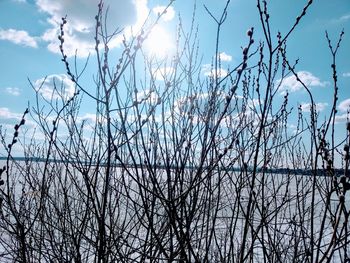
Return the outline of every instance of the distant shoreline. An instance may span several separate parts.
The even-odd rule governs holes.
[[[258,168],[256,172],[263,172],[273,174],[281,174],[302,175],[309,176],[313,174],[314,171],[311,169],[304,169],[282,168],[267,168],[269,169]],[[66,163],[66,160],[50,159],[43,158],[37,157],[11,157],[11,160],[16,161],[46,162],[47,161],[51,163]],[[135,166],[134,164],[124,164],[112,163],[111,166],[114,167],[124,167],[131,168]],[[317,176],[330,176],[325,169],[317,169]],[[338,168],[333,170],[336,176],[344,175],[346,169],[340,169]],[[241,168],[237,167],[226,168],[222,167],[221,170],[238,172],[241,171]],[[161,169],[165,169],[167,167],[164,165],[156,165],[155,168]],[[188,166],[184,168],[188,170],[194,170],[199,168]],[[135,168],[141,168],[147,166],[144,164],[137,164]],[[8,157],[0,156],[0,161],[6,161]],[[87,161],[86,163],[87,165],[96,166],[96,163],[91,163]],[[247,171],[250,172],[254,169],[248,166]],[[107,164],[103,163],[98,165],[103,167]],[[74,163],[74,159],[68,162],[70,163]],[[178,168],[174,166],[170,168],[172,169]],[[347,176],[350,177],[350,172],[348,172]],[[204,171],[207,167],[203,167]],[[216,170],[220,168],[215,168]]]

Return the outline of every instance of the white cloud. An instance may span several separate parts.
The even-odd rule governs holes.
[[[341,16],[334,18],[330,20],[331,23],[336,24],[347,22],[350,18],[350,13],[346,13],[348,14],[345,14]]]
[[[322,112],[328,105],[328,103],[317,103],[315,104],[316,110],[316,112]],[[301,106],[302,111],[305,112],[310,112],[311,108],[311,103],[302,103]]]
[[[314,76],[311,72],[305,71],[298,71],[297,74],[299,78],[308,88],[317,86],[320,87],[324,87],[329,83],[325,81],[321,81],[318,77]],[[287,90],[290,92],[295,92],[303,89],[303,88],[302,84],[298,81],[294,75],[287,77],[282,80],[279,80],[276,82],[281,84],[280,88],[280,92],[283,93]]]
[[[169,6],[166,10],[166,6],[157,6],[152,9],[152,11],[157,15],[162,15],[162,19],[165,21],[171,21],[175,16],[175,11],[173,7],[171,6]]]
[[[215,77],[216,72],[215,71],[210,64],[205,64],[203,65],[202,66],[202,71],[205,76],[214,77]],[[217,71],[217,75],[219,78],[227,76],[228,72],[228,71],[222,68],[219,68]]]
[[[350,72],[346,72],[341,75],[344,77],[350,77]]]
[[[350,97],[349,99],[343,100],[343,101],[339,103],[338,108],[339,110],[343,112],[348,112],[346,111],[350,110]]]
[[[337,20],[342,21],[346,21],[350,19],[350,14],[347,14],[342,16]]]
[[[140,102],[146,101],[148,103],[155,103],[157,102],[159,97],[156,92],[152,91],[148,89],[141,91],[137,93],[137,102],[142,103]]]
[[[6,30],[0,29],[0,40],[6,40],[11,42],[15,44],[29,47],[36,48],[38,47],[36,39],[28,34],[28,32],[22,30],[10,29]]]
[[[22,118],[23,112],[22,114],[18,113],[11,112],[8,108],[4,107],[1,107],[0,110],[0,119],[14,119],[18,120]]]
[[[348,99],[346,99],[340,102],[338,106],[338,111],[339,109],[340,114],[336,115],[335,118],[335,122],[338,123],[343,123],[349,121],[350,115],[349,116],[350,106],[350,98]]]
[[[61,22],[61,18],[67,15],[67,23],[65,27],[64,43],[65,51],[68,56],[74,56],[77,50],[78,57],[85,57],[90,53],[94,52],[94,46],[95,16],[98,10],[97,6],[99,1],[93,0],[77,0],[73,1],[69,0],[54,1],[50,0],[36,0],[37,5],[41,11],[49,14],[48,23],[52,26],[43,34],[42,39],[48,43],[48,49],[52,52],[59,53],[59,42],[57,38],[59,34],[59,26]],[[121,29],[125,28],[124,34],[130,34],[130,26],[133,25],[135,32],[141,26],[141,21],[145,19],[148,13],[147,0],[106,0],[104,3],[104,11],[108,6],[107,22],[107,26],[109,33],[113,32],[117,28]],[[118,46],[122,39],[121,35],[110,43],[110,48]]]
[[[4,90],[9,94],[14,96],[18,96],[21,94],[20,90],[21,91],[19,88],[15,87],[8,87]]]
[[[62,98],[67,99],[71,97],[72,97],[75,91],[75,85],[66,74],[54,74],[54,75],[50,75],[45,78],[43,78],[39,79],[34,82],[34,87],[42,96],[44,98],[48,100]]]
[[[340,115],[336,115],[335,118],[335,122],[338,123],[343,123],[349,121],[350,117],[349,114],[345,113],[344,113]]]
[[[94,123],[96,122],[96,118],[97,118],[96,114],[92,113],[84,113],[86,114],[77,117],[77,121],[78,123],[82,123],[83,121],[89,123]]]
[[[227,54],[228,53],[222,52],[218,54],[219,59],[222,61],[228,62],[232,61],[232,56]]]

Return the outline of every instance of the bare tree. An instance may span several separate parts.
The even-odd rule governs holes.
[[[176,53],[173,58],[162,60],[145,55],[143,44],[163,13],[155,21],[147,20],[141,30],[131,40],[123,40],[123,51],[115,64],[109,50],[110,42],[124,31],[120,30],[109,32],[104,23],[107,13],[102,1],[98,5],[96,20],[95,45],[97,68],[93,92],[79,82],[85,67],[79,73],[65,53],[64,26],[70,18],[62,18],[61,31],[59,36],[62,59],[69,77],[76,86],[76,91],[70,99],[64,95],[58,83],[53,87],[60,97],[45,102],[37,89],[37,104],[30,111],[46,141],[20,136],[28,109],[19,123],[15,125],[11,143],[7,145],[8,136],[2,131],[2,142],[8,153],[5,166],[0,170],[1,182],[0,252],[5,261],[28,262],[276,262],[348,262],[348,226],[349,208],[346,202],[350,185],[348,172],[349,162],[350,127],[347,123],[343,141],[338,144],[335,138],[335,122],[338,91],[336,59],[343,32],[335,46],[326,34],[331,53],[334,90],[332,111],[325,121],[319,121],[311,91],[298,75],[297,64],[288,59],[287,40],[313,3],[309,0],[287,32],[273,36],[267,1],[256,0],[262,28],[248,30],[240,62],[224,76],[221,75],[221,59],[219,55],[222,27],[228,15],[229,0],[218,18],[205,7],[217,29],[211,75],[204,77],[201,73],[201,57],[199,53],[198,29],[194,21],[187,32],[180,18],[177,32]],[[307,92],[310,100],[310,113],[304,114],[300,108],[294,113],[288,102],[288,92],[284,96],[281,105],[273,104],[280,92],[283,80],[293,74]],[[95,120],[81,120],[81,104],[84,99],[95,105]],[[25,157],[24,162],[13,159],[11,149],[16,143],[22,143]],[[291,134],[289,126],[291,114],[297,114],[296,132]],[[343,159],[343,169],[336,169],[334,162],[338,155]],[[258,44],[254,39],[255,30],[262,30],[263,38]],[[142,62],[144,72],[137,70]]]

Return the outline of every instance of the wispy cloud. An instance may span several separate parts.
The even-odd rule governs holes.
[[[350,14],[346,14],[342,16],[337,20],[342,21],[346,21],[350,19]]]
[[[344,77],[350,77],[350,72],[346,72],[341,75]]]
[[[5,30],[1,29],[0,30],[0,40],[6,40],[18,45],[26,46],[28,47],[37,48],[38,46],[36,39],[28,34],[28,32],[22,30],[10,29]]]
[[[154,7],[152,10],[154,14],[158,15],[162,15],[162,19],[165,21],[171,21],[175,16],[175,11],[173,7],[171,6],[169,6],[166,10],[166,6],[159,6],[161,5]]]
[[[20,92],[21,90],[19,88],[15,87],[8,87],[4,89],[6,90],[5,91],[9,94],[14,96],[18,96],[22,93]]]
[[[340,16],[334,18],[330,20],[330,24],[331,23],[335,24],[344,23],[350,20],[350,13],[345,13],[347,14],[344,14]]]
[[[303,89],[303,88],[302,84],[297,80],[297,78],[293,75],[277,81],[277,84],[280,84],[280,92],[283,93],[286,91],[291,92],[296,92]],[[321,81],[318,77],[314,76],[311,72],[305,71],[299,71],[298,73],[297,71],[298,78],[308,87],[324,87],[329,84],[325,81]]]
[[[42,96],[44,98],[48,100],[57,99],[61,98],[66,99],[72,97],[75,91],[75,85],[66,74],[55,74],[54,75],[50,75],[44,78],[39,79],[34,82],[34,87]]]

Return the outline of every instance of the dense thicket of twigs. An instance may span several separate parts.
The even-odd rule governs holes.
[[[298,76],[296,64],[288,60],[286,41],[313,2],[308,2],[289,31],[271,35],[269,15],[266,1],[257,0],[257,6],[262,28],[248,30],[241,60],[226,76],[220,76],[221,61],[219,56],[220,30],[226,20],[228,1],[220,18],[208,13],[217,27],[217,34],[213,39],[217,44],[217,55],[213,54],[212,75],[205,78],[201,75],[198,49],[197,30],[193,25],[188,32],[179,23],[177,35],[177,51],[174,58],[166,62],[143,56],[142,45],[151,27],[145,26],[133,40],[125,40],[122,55],[116,63],[109,55],[109,43],[112,37],[103,25],[105,10],[101,1],[96,18],[96,45],[97,73],[92,88],[82,86],[65,53],[64,44],[64,27],[67,20],[63,18],[59,39],[63,62],[70,77],[77,87],[74,97],[42,102],[38,92],[38,105],[30,110],[46,140],[33,139],[24,143],[19,136],[25,124],[26,111],[22,121],[14,127],[13,139],[2,136],[4,146],[8,153],[6,164],[1,173],[0,251],[3,262],[266,262],[334,262],[347,262],[349,258],[349,193],[349,145],[335,145],[334,133],[338,85],[337,80],[336,55],[343,33],[334,47],[328,37],[331,53],[334,88],[333,108],[331,114],[322,123],[318,120],[312,93]],[[294,74],[310,96],[310,113],[303,113],[299,107],[295,133],[291,133],[289,125],[291,110],[286,92],[282,105],[275,105],[282,79]],[[95,121],[80,120],[81,100],[90,100],[96,110]],[[18,141],[22,141],[26,160],[20,163],[12,159],[11,149]],[[343,174],[335,174],[334,158],[343,158]],[[254,41],[254,30],[263,30],[264,41]],[[349,143],[350,124],[344,130],[344,141]],[[144,72],[138,72],[136,63],[144,62]],[[274,173],[274,168],[287,168],[283,174]],[[308,176],[298,174],[301,168],[309,170]],[[40,157],[43,162],[36,162],[30,157]],[[163,72],[162,81],[157,80],[159,72]]]

